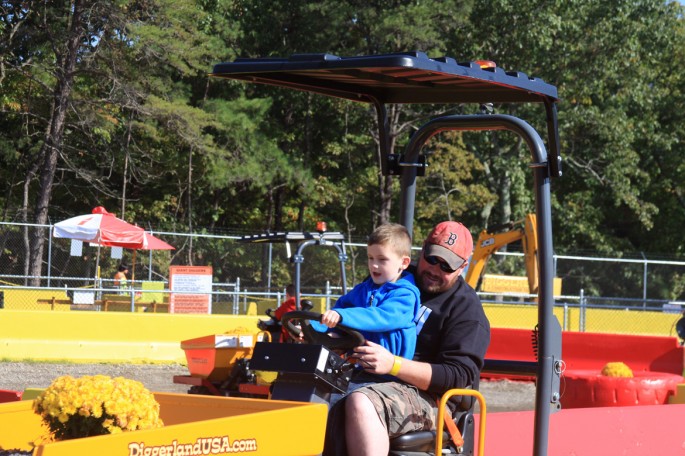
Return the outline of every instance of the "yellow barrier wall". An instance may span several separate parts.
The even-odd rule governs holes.
[[[75,311],[69,312],[35,311],[13,311],[5,309],[0,311],[0,359],[15,360],[33,359],[58,361],[63,360],[90,362],[96,361],[113,362],[185,362],[185,355],[179,344],[183,340],[214,334],[220,334],[246,328],[258,333],[257,317],[212,315],[161,314]]]
[[[637,334],[667,336],[675,336],[675,323],[681,318],[680,314],[667,313],[655,311],[630,311],[618,309],[587,309],[585,315],[585,332],[593,332],[619,334]],[[533,329],[537,323],[537,317],[538,308],[534,305],[519,305],[488,303],[483,303],[484,308],[492,327],[523,329]],[[563,308],[555,307],[554,313],[563,329],[570,331],[580,331],[580,309],[576,307],[570,308],[565,312]],[[562,327],[566,321],[566,328]]]
[[[0,309],[0,359],[15,360],[29,359],[55,361],[65,360],[87,362],[185,362],[185,356],[180,346],[180,341],[203,336],[243,330],[258,332],[257,323],[258,319],[266,319],[262,307],[274,303],[257,303],[257,316],[162,314],[76,311],[66,312],[10,310]],[[586,314],[586,331],[591,332],[675,336],[674,325],[681,315],[658,312],[634,312],[622,310],[609,310],[589,309]],[[493,327],[533,329],[537,322],[537,307],[532,305],[517,305],[485,303],[484,308]],[[579,308],[570,308],[566,314],[569,331],[578,331],[580,319]],[[564,320],[564,309],[558,308],[554,313],[562,325]],[[324,302],[317,302],[319,308]]]

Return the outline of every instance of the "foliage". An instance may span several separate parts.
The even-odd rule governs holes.
[[[285,57],[300,53],[327,53],[345,56],[420,50],[432,57],[447,55],[462,61],[488,58],[504,69],[520,71],[558,86],[563,177],[552,182],[555,251],[559,252],[590,251],[611,255],[634,251],[683,255],[682,227],[685,222],[685,190],[682,183],[685,127],[685,64],[683,6],[660,0],[618,0],[613,2],[544,0],[356,1],[217,0],[29,2],[11,0],[0,3],[0,206],[3,219],[44,223],[87,212],[101,204],[124,219],[163,231],[249,232],[310,230],[321,218],[351,241],[359,241],[379,223],[396,219],[398,178],[379,174],[382,152],[401,153],[413,131],[426,120],[442,114],[479,113],[480,106],[388,106],[390,150],[381,151],[374,107],[301,92],[207,77],[213,64],[241,57]],[[517,220],[534,210],[529,153],[516,135],[500,132],[440,135],[429,145],[427,175],[419,179],[414,238],[419,238],[444,217],[463,220],[476,232],[489,225]],[[184,242],[173,254],[172,263],[211,263],[216,271],[255,271],[250,280],[265,286],[264,253],[217,252],[200,243]],[[21,234],[27,253],[15,265],[18,273],[41,272],[40,232],[27,229]],[[494,105],[495,112],[520,116],[545,136],[543,107]],[[588,290],[600,289],[602,284],[635,278],[597,277],[582,285]],[[289,266],[278,271],[279,281],[289,282]],[[663,282],[658,295],[671,295],[671,284]]]
[[[563,2],[499,0],[475,3],[470,39],[487,58],[494,60],[501,66],[518,68],[558,85],[561,100],[559,115],[563,157],[565,161],[564,175],[555,186],[556,224],[567,229],[558,231],[558,244],[564,248],[592,248],[608,253],[634,248],[644,248],[644,239],[637,235],[654,228],[660,202],[647,196],[653,179],[642,161],[652,156],[653,144],[673,144],[673,140],[663,136],[665,124],[657,127],[659,112],[653,103],[666,93],[662,91],[663,75],[673,73],[678,33],[682,34],[682,22],[674,5],[655,0],[625,1],[599,3],[586,0]],[[501,173],[510,167],[492,166],[493,172]]]
[[[40,416],[56,440],[64,440],[162,427],[163,424],[159,417],[159,405],[152,394],[140,382],[120,377],[113,378],[103,375],[85,376],[77,379],[67,375],[59,377],[43,392],[34,400],[33,409]]]
[[[436,136],[427,146],[427,154],[428,166],[425,175],[422,179],[422,191],[418,196],[419,200],[416,211],[416,219],[421,225],[429,228],[443,220],[462,220],[470,226],[477,226],[477,215],[484,205],[496,201],[497,196],[484,185],[485,177],[485,169],[482,162],[476,159],[475,155],[466,148],[462,135],[454,132],[449,132]],[[429,233],[420,232],[417,238],[421,238]]]

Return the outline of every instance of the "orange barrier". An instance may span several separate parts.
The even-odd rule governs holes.
[[[631,368],[633,372],[642,371],[662,372],[682,375],[685,368],[685,354],[676,337],[630,335],[578,332],[567,332],[562,332],[562,358],[568,370],[601,370],[607,362],[622,362]],[[536,361],[532,338],[532,331],[527,330],[503,328],[491,328],[491,344],[486,355],[487,359],[525,361]],[[491,374],[483,373],[484,378],[502,377],[502,374]]]
[[[22,399],[22,394],[24,394],[20,391],[8,390],[0,390],[0,403],[8,402],[21,401]]]
[[[593,407],[649,405],[669,404],[669,397],[674,395],[679,384],[683,383],[683,377],[677,374],[648,371],[642,371],[634,372],[634,377],[617,377],[605,376],[598,370],[567,370],[564,374],[564,384],[563,393],[560,400],[563,409]]]

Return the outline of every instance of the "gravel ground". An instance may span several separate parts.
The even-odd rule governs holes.
[[[186,393],[188,385],[173,384],[173,375],[187,375],[187,370],[184,366],[177,364],[85,364],[78,363],[69,364],[22,362],[0,362],[0,389],[18,390],[22,391],[27,388],[47,388],[54,379],[62,375],[70,375],[75,378],[87,375],[107,375],[113,377],[121,376],[142,382],[148,390],[155,392],[169,392]]]
[[[73,364],[9,362],[0,362],[0,389],[22,391],[27,388],[46,388],[57,377],[63,375],[70,375],[74,377],[100,374],[114,377],[121,376],[142,382],[150,391],[159,392],[186,393],[189,386],[173,383],[173,375],[187,375],[187,370],[184,365],[173,364]],[[529,382],[514,382],[506,380],[498,381],[481,381],[480,391],[485,398],[487,406],[489,412],[506,411],[534,410],[535,389],[534,384]]]

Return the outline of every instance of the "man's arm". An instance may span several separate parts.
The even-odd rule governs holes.
[[[380,375],[389,374],[395,362],[395,357],[388,350],[377,344],[366,340],[365,345],[355,348],[354,353],[354,357],[358,358],[360,363],[364,368],[368,372]],[[396,377],[405,382],[413,385],[422,390],[427,390],[430,384],[432,376],[432,369],[429,363],[420,362],[398,357],[401,365]]]
[[[478,379],[489,343],[490,337],[489,329],[480,322],[472,321],[463,321],[453,326],[451,331],[442,333],[440,337],[440,350],[430,365],[432,369],[431,383],[427,391],[441,395],[444,391],[454,388],[462,388],[472,384]]]
[[[431,363],[401,358],[397,359],[400,364],[396,377],[423,390],[441,394],[448,389],[468,386],[476,380],[482,366],[482,360],[489,344],[489,330],[476,322],[471,322],[459,326],[460,331],[454,331],[455,340],[451,344],[442,339],[443,347],[436,363]],[[367,372],[382,375],[390,373],[396,361],[394,356],[380,345],[367,341],[365,345],[355,348],[355,356],[361,360],[361,364]],[[480,365],[476,360],[480,360]]]
[[[399,379],[407,383],[415,386],[421,390],[428,390],[432,376],[432,369],[429,363],[422,362],[406,359],[402,359],[400,369],[396,376]]]

